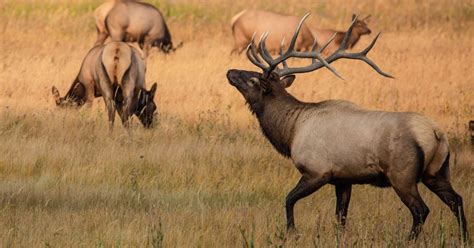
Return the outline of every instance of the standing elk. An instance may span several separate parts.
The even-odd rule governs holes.
[[[342,31],[338,31],[331,29],[313,29],[313,35],[317,38],[317,42],[319,46],[327,43],[331,38],[331,37],[335,35],[335,37],[333,41],[329,43],[328,47],[324,50],[324,54],[326,55],[334,53],[340,46],[346,33]],[[371,32],[367,24],[370,17],[369,15],[361,20],[357,20],[353,28],[346,45],[345,49],[350,49],[354,47],[359,41],[361,36],[370,34]],[[353,20],[355,15],[353,15],[352,18]]]
[[[295,52],[295,41],[309,12],[300,21],[287,50],[280,49],[280,56],[274,59],[267,50],[265,43],[268,33],[263,35],[258,47],[251,41],[247,50],[248,59],[255,65],[263,70],[263,73],[232,69],[227,72],[228,81],[243,95],[251,111],[257,118],[264,135],[279,153],[290,158],[302,176],[297,184],[286,197],[287,230],[291,232],[295,228],[293,211],[295,203],[299,200],[310,195],[326,184],[334,184],[337,199],[336,216],[340,225],[344,228],[353,184],[369,184],[380,187],[392,187],[412,214],[413,222],[409,238],[414,239],[418,236],[429,212],[418,191],[417,184],[420,180],[449,207],[456,217],[464,240],[468,237],[466,220],[461,196],[454,191],[451,185],[449,175],[449,147],[447,137],[433,121],[417,113],[374,111],[366,110],[350,102],[338,100],[329,100],[316,103],[301,102],[286,91],[296,77],[292,74],[309,72],[325,67],[339,76],[336,70],[329,64],[339,59],[351,59],[364,61],[380,74],[391,78],[366,56],[378,39],[379,33],[369,46],[359,53],[348,53],[345,49],[351,33],[358,20],[355,16],[339,47],[335,52],[324,58],[321,53],[331,41],[318,50],[315,45],[310,52]],[[290,57],[299,58],[311,58],[312,63],[305,67],[290,68],[286,62]]]
[[[294,27],[298,24],[299,19],[294,16],[283,15],[271,12],[258,10],[244,10],[233,17],[231,21],[232,30],[235,44],[231,53],[237,53],[239,54],[244,51],[254,35],[260,37],[263,33],[267,31],[271,33],[267,42],[268,50],[271,52],[278,52],[280,45],[280,41],[286,37],[288,39],[292,36]],[[310,50],[314,41],[314,37],[309,28],[305,25],[303,25],[301,33],[296,42],[295,49],[299,51],[306,51]]]
[[[139,50],[125,43],[117,42],[112,42],[108,44],[96,46],[89,51],[84,59],[79,72],[65,96],[61,98],[59,92],[55,86],[52,87],[52,93],[55,99],[56,105],[60,107],[90,105],[95,97],[103,96],[108,110],[109,120],[112,127],[113,124],[116,105],[123,122],[126,127],[128,124],[128,120],[131,114],[135,114],[139,119],[143,126],[147,128],[151,126],[156,106],[154,99],[157,86],[155,82],[149,91],[145,89],[145,63]]]
[[[143,49],[146,55],[152,47],[159,47],[165,54],[175,50],[183,44],[181,43],[174,49],[170,32],[162,14],[157,8],[150,4],[141,2],[121,0],[116,0],[111,2],[107,2],[98,7],[95,12],[96,25],[98,34],[96,44],[97,45],[103,44],[109,35],[112,41],[133,42],[138,42],[141,49]]]

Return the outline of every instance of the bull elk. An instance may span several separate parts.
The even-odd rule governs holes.
[[[269,33],[264,34],[257,47],[252,40],[247,49],[247,57],[253,64],[262,69],[264,73],[232,69],[227,72],[228,82],[242,94],[251,111],[256,117],[264,135],[279,153],[290,158],[302,176],[297,184],[286,197],[287,230],[292,231],[295,227],[293,209],[297,201],[312,194],[326,184],[334,185],[337,199],[336,216],[339,223],[344,228],[353,184],[369,184],[380,187],[392,187],[412,214],[413,224],[408,239],[416,239],[429,212],[418,191],[417,184],[420,180],[449,207],[456,217],[464,240],[468,237],[462,199],[452,188],[449,176],[449,147],[447,137],[433,121],[417,113],[374,111],[364,109],[350,102],[338,100],[330,100],[314,103],[301,102],[287,92],[286,88],[292,85],[295,79],[293,74],[313,71],[325,67],[339,76],[338,72],[329,64],[340,59],[350,59],[364,61],[380,74],[386,77],[392,77],[380,69],[367,55],[374,45],[380,34],[378,34],[368,47],[358,53],[348,53],[345,49],[351,33],[358,19],[354,18],[338,49],[327,57],[323,57],[321,53],[332,40],[317,50],[315,44],[309,52],[295,52],[295,41],[309,12],[300,21],[286,51],[280,49],[279,57],[274,59],[267,50],[265,42]],[[310,58],[312,63],[305,67],[290,68],[285,60],[292,58]]]
[[[128,124],[128,120],[132,114],[136,115],[144,127],[150,127],[152,123],[154,113],[156,109],[156,105],[154,101],[157,85],[154,83],[150,90],[146,90],[145,85],[145,64],[142,56],[139,50],[125,43],[119,42],[112,42],[108,44],[96,46],[89,51],[84,59],[79,72],[65,96],[61,97],[59,92],[56,87],[52,86],[52,93],[55,99],[56,105],[60,107],[77,106],[79,107],[87,103],[92,104],[93,98],[103,96],[108,110],[109,120],[112,127],[113,125],[116,107],[126,127]]]
[[[147,56],[151,47],[157,47],[166,53],[173,51],[182,45],[181,42],[177,47],[173,47],[171,36],[169,29],[162,14],[157,8],[150,4],[141,2],[131,1],[116,1],[107,2],[98,7],[94,14],[96,20],[97,38],[95,45],[99,45],[103,44],[109,35],[112,41],[133,42],[138,42],[141,48]]]
[[[259,36],[268,30],[271,34],[267,40],[267,49],[271,52],[278,52],[280,45],[280,41],[284,38],[290,38],[293,32],[293,28],[298,24],[299,19],[295,16],[283,15],[267,11],[255,10],[243,10],[232,18],[231,23],[235,45],[231,53],[239,53],[243,52],[254,35]],[[306,51],[310,50],[314,39],[313,35],[310,30],[306,25],[302,26],[301,34],[298,38],[295,45],[296,50]]]
[[[317,42],[319,46],[321,46],[329,41],[334,34],[335,36],[333,41],[329,43],[328,47],[324,50],[324,54],[330,54],[336,51],[340,46],[346,33],[342,31],[337,31],[332,29],[313,29],[313,35],[317,38]],[[370,34],[371,31],[367,24],[370,17],[370,14],[361,20],[357,20],[347,41],[345,49],[350,49],[354,47],[359,41],[361,36]],[[355,15],[353,15],[352,18],[353,20]]]

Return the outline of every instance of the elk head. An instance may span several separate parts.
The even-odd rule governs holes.
[[[371,15],[369,15],[364,18],[360,20],[357,20],[354,26],[354,32],[361,35],[371,34],[371,30],[369,28],[367,24]],[[353,14],[352,19],[353,19],[357,16]]]
[[[299,52],[294,50],[297,37],[304,21],[309,16],[308,12],[300,21],[292,38],[289,46],[286,52],[283,53],[284,41],[281,42],[280,51],[280,56],[274,59],[265,47],[265,42],[269,33],[264,33],[260,39],[258,47],[255,44],[253,37],[247,49],[247,57],[252,63],[263,70],[263,73],[241,70],[232,69],[228,71],[227,76],[229,83],[236,88],[244,97],[253,112],[258,114],[262,110],[265,98],[283,94],[289,95],[286,91],[286,87],[290,87],[296,77],[292,74],[309,72],[325,67],[339,77],[342,78],[334,68],[329,64],[341,58],[361,60],[365,62],[380,74],[386,77],[393,78],[389,74],[385,73],[379,69],[380,68],[365,55],[372,49],[380,34],[376,36],[370,45],[359,53],[349,53],[344,50],[353,29],[358,21],[356,16],[353,17],[352,23],[345,35],[339,48],[332,54],[323,59],[321,52],[333,41],[335,34],[322,48],[316,49],[316,42],[310,52]],[[312,60],[311,64],[304,67],[290,68],[286,62],[287,58],[308,58]],[[278,67],[281,63],[282,67]]]
[[[82,106],[85,102],[85,87],[80,83],[76,81],[72,85],[66,96],[60,98],[60,94],[58,90],[54,85],[52,88],[52,93],[55,100],[57,106],[62,107],[75,107]]]
[[[157,87],[157,83],[154,83],[149,91],[145,90],[141,90],[139,93],[138,98],[135,114],[139,119],[145,128],[150,128],[154,117],[154,114],[157,108],[154,99]]]

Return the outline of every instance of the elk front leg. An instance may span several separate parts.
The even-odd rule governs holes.
[[[89,108],[91,108],[93,103],[93,101],[95,98],[95,85],[93,82],[91,83],[86,84],[85,91],[85,105]]]
[[[287,232],[291,231],[295,229],[294,218],[294,206],[297,201],[313,193],[328,182],[327,178],[323,176],[306,174],[305,172],[302,176],[298,183],[289,193],[286,198],[286,205],[287,227]]]
[[[144,41],[141,46],[141,47],[143,51],[145,59],[146,58],[148,58],[148,56],[153,44],[153,42],[149,36],[147,36],[144,40]]]
[[[336,195],[337,199],[336,206],[336,215],[338,224],[343,228],[345,227],[347,214],[350,200],[351,194],[352,185],[348,184],[342,184],[338,185],[335,185]]]

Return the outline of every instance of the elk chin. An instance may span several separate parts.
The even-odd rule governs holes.
[[[143,126],[147,129],[151,128],[152,124],[153,117],[152,119],[152,117],[150,118],[146,116],[140,116],[139,119]]]
[[[138,118],[144,127],[144,128],[148,128],[147,129],[152,127],[153,120],[155,115],[153,108],[149,106],[146,106],[141,112],[136,114]]]

